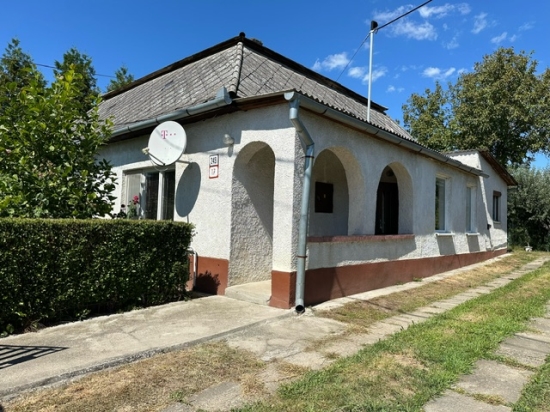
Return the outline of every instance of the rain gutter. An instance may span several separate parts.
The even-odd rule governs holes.
[[[402,147],[425,156],[475,175],[487,178],[490,176],[481,170],[467,165],[433,150],[384,130],[373,125],[352,117],[334,109],[330,108],[325,105],[294,91],[285,93],[285,98],[290,101],[299,97],[301,107],[326,117],[348,125],[360,130],[368,133],[388,142]]]
[[[228,93],[226,88],[222,87],[218,92],[215,98],[212,100],[189,107],[184,109],[180,109],[169,113],[160,115],[155,117],[120,127],[115,129],[111,135],[111,139],[125,134],[153,127],[163,122],[171,120],[177,120],[194,115],[202,113],[224,106],[231,104],[232,100]]]

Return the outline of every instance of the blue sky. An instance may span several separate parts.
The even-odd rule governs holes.
[[[137,78],[244,32],[249,37],[261,40],[265,46],[298,62],[366,96],[369,59],[368,39],[363,45],[373,19],[381,25],[423,3],[404,0],[231,0],[94,0],[86,2],[75,0],[29,0],[3,2],[0,17],[0,45],[3,50],[12,37],[18,37],[24,50],[32,56],[36,63],[52,65],[72,46],[91,57],[98,74],[111,75],[124,63]],[[550,2],[517,0],[454,1],[434,0],[417,11],[378,31],[374,36],[372,100],[389,108],[388,114],[397,119],[402,118],[402,106],[412,93],[422,93],[433,86],[435,80],[454,82],[462,71],[472,71],[474,64],[501,46],[532,52],[540,71],[550,67],[549,26]],[[98,76],[98,84],[104,89],[109,81],[108,77]],[[539,159],[535,165],[542,167],[548,164],[547,159]],[[44,73],[49,76],[52,70],[44,68]]]

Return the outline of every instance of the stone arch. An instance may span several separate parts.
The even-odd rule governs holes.
[[[354,155],[347,149],[339,147],[333,147],[321,151],[316,157],[313,169],[311,186],[309,236],[332,236],[354,234],[364,233],[363,214],[360,205],[364,203],[364,184],[359,165]],[[320,196],[330,195],[332,192],[332,212],[329,206],[325,209],[319,208]]]
[[[258,281],[269,280],[271,276],[273,249],[273,216],[274,194],[275,159],[274,153],[270,146],[261,142],[252,142],[245,146],[239,153],[234,163],[232,183],[230,255],[228,286]]]

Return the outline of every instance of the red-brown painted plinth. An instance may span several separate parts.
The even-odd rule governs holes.
[[[193,290],[205,293],[223,295],[228,284],[228,269],[229,263],[227,259],[222,259],[200,256],[197,258],[198,268],[195,283]],[[191,266],[193,263],[191,258],[191,260]]]
[[[337,298],[390,286],[411,281],[416,278],[423,278],[483,261],[506,253],[506,248],[494,251],[470,253],[419,259],[412,259],[370,263],[337,267],[306,270],[304,300],[306,305],[313,305]],[[288,272],[272,271],[272,293],[270,305],[279,308],[290,308],[294,306],[295,300],[295,292],[296,272]]]

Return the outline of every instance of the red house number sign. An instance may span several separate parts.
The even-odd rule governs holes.
[[[211,179],[218,178],[219,174],[219,155],[210,155],[209,166],[209,178]]]

